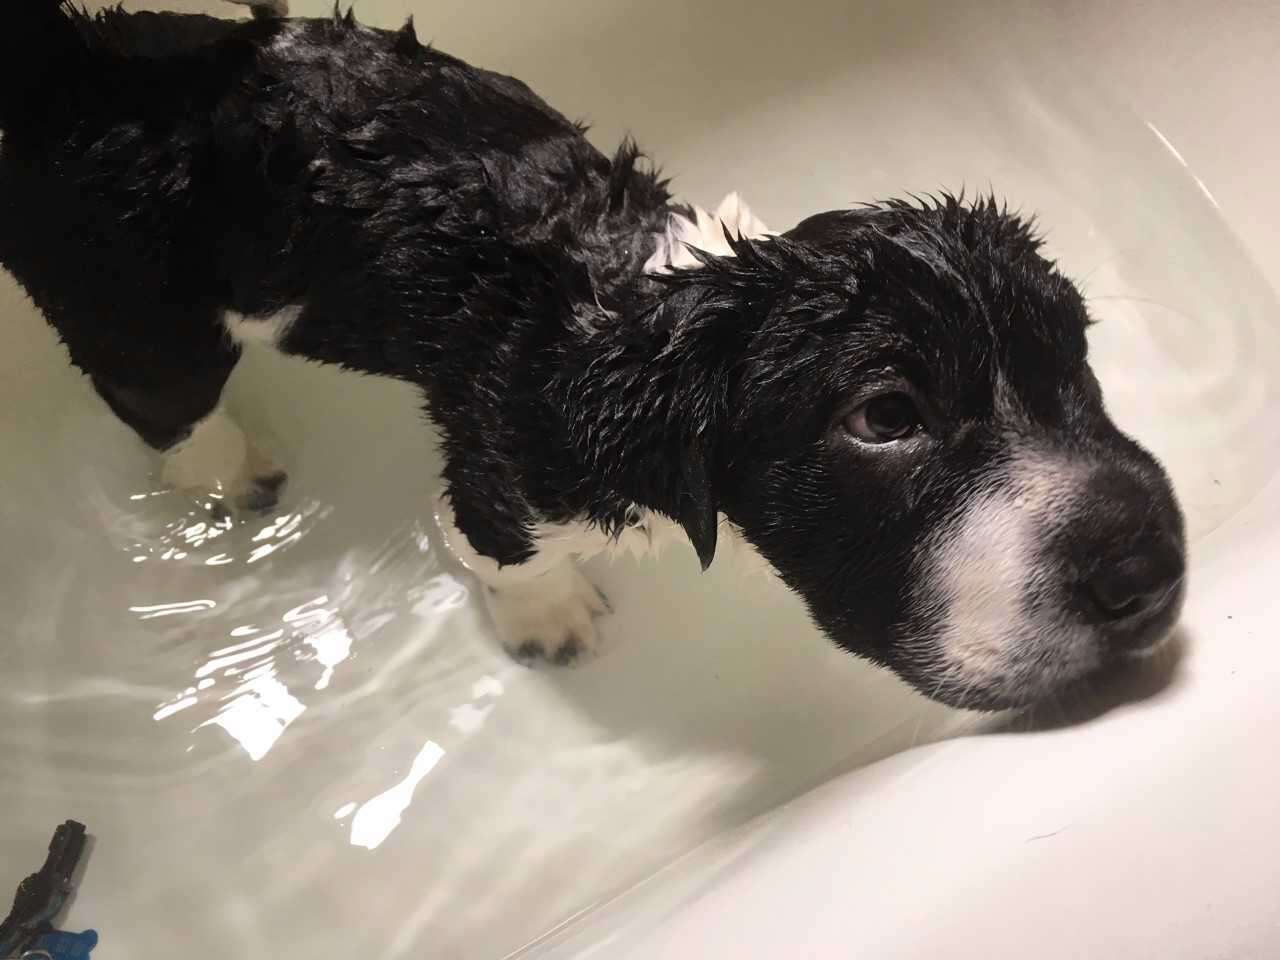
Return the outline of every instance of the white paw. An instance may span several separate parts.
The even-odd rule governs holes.
[[[559,666],[578,664],[595,656],[600,650],[600,637],[595,620],[610,609],[607,601],[597,588],[572,564],[564,563],[541,575],[486,590],[488,605],[499,637],[505,649],[516,660],[529,665],[542,661]]]
[[[168,486],[196,496],[212,495],[230,507],[260,512],[274,507],[287,478],[286,473],[249,442],[237,424],[221,410],[216,410],[194,426],[189,437],[165,452],[162,479]]]

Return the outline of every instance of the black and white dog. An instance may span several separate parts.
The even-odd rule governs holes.
[[[890,667],[924,692],[952,704],[988,708],[1028,703],[1162,642],[1179,613],[1183,594],[1185,539],[1180,511],[1161,467],[1110,422],[1086,356],[1087,310],[1077,289],[1041,255],[1031,227],[990,200],[897,202],[817,214],[784,234],[770,234],[734,196],[713,215],[678,203],[627,142],[610,159],[523,84],[420,45],[412,29],[374,31],[347,17],[289,21],[262,3],[251,21],[115,12],[92,18],[57,0],[9,0],[0,23],[0,255],[113,411],[165,457],[165,476],[177,487],[214,488],[251,506],[269,504],[284,478],[219,408],[219,396],[246,340],[264,341],[287,353],[416,384],[444,441],[446,496],[442,517],[452,545],[487,587],[499,631],[515,655],[566,662],[591,652],[603,603],[574,562],[615,545],[648,545],[672,532],[689,539],[705,567],[723,535],[741,538],[768,561],[837,644]]]

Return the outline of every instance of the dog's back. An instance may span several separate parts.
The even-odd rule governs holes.
[[[75,27],[68,8],[59,0],[23,0],[7,6],[0,24],[0,130],[10,131],[19,123],[40,113],[50,91],[74,82],[81,65],[86,45]]]
[[[208,275],[210,247],[193,243],[192,217],[199,214],[191,189],[195,168],[209,141],[209,124],[196,119],[201,103],[213,100],[217,66],[211,58],[191,53],[200,46],[189,34],[179,43],[164,18],[111,17],[96,24],[54,0],[20,0],[7,14],[0,120],[5,131],[0,161],[0,263],[10,269],[69,345],[78,364],[92,352],[111,352],[154,325],[149,340],[161,351],[174,328],[211,310],[203,278]],[[215,41],[223,24],[201,17],[196,25]],[[163,57],[144,56],[132,48],[165,47]],[[164,311],[167,323],[150,325],[146,320]],[[174,82],[179,62],[184,76],[181,85]]]
[[[669,219],[670,194],[627,143],[612,160],[593,148],[582,131],[516,80],[477,68],[418,43],[411,24],[395,32],[363,28],[349,15],[317,20],[256,19],[238,23],[115,14],[90,19],[53,0],[19,0],[4,43],[19,60],[4,69],[41,91],[40,105],[3,92],[4,141],[0,153],[0,264],[15,275],[111,408],[154,448],[171,451],[213,414],[244,339],[266,339],[285,352],[416,383],[445,435],[483,444],[483,475],[496,484],[529,435],[558,434],[561,417],[543,388],[562,342],[579,333],[584,314],[625,305]],[[576,463],[569,449],[552,448],[537,473],[557,480]],[[513,419],[490,407],[521,390],[530,396]],[[245,491],[246,501],[264,501],[258,488]]]
[[[350,18],[236,23],[203,17],[111,13],[91,20],[51,0],[19,0],[10,16],[1,117],[6,137],[0,173],[0,258],[60,330],[91,323],[96,343],[118,336],[163,345],[224,311],[252,317],[307,302],[312,322],[295,325],[297,351],[375,373],[419,377],[432,351],[421,327],[413,335],[426,354],[397,360],[387,350],[388,325],[462,317],[469,296],[506,296],[511,285],[537,289],[521,271],[564,275],[564,260],[586,259],[564,243],[593,239],[570,224],[575,218],[606,226],[593,235],[601,249],[613,250],[621,234],[660,229],[668,195],[651,179],[633,177],[633,155],[614,165],[585,141],[582,131],[513,79],[474,68],[419,44],[410,27],[395,34],[357,26]],[[353,345],[348,328],[354,315],[377,337]],[[627,217],[609,232],[611,206],[649,217]],[[617,271],[634,275],[646,251],[637,250]],[[83,271],[82,282],[67,290],[65,271]],[[645,190],[644,203],[624,202],[627,189]],[[76,335],[66,337],[76,362]]]

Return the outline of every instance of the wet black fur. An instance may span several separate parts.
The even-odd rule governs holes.
[[[733,241],[736,258],[701,257],[702,267],[657,278],[641,273],[670,214],[682,210],[629,142],[608,158],[519,81],[479,69],[418,43],[411,24],[398,33],[367,29],[350,19],[230,22],[172,15],[69,16],[54,0],[18,0],[6,11],[0,61],[0,261],[17,277],[111,406],[157,448],[175,442],[212,406],[238,355],[220,327],[225,309],[253,317],[299,303],[305,308],[281,346],[289,353],[418,384],[443,438],[447,487],[459,525],[478,551],[508,565],[529,559],[533,522],[584,519],[617,531],[634,503],[677,519],[706,565],[713,557],[722,512],[769,558],[836,640],[925,683],[927,664],[898,647],[917,544],[1007,459],[1013,440],[1115,457],[1161,487],[1155,463],[1111,427],[1086,360],[1086,310],[1077,290],[1040,255],[1029,225],[989,200],[900,202],[817,215],[778,239]],[[842,415],[869,392],[898,384],[913,391],[926,414],[930,443],[867,450],[840,430]],[[1017,416],[998,408],[996,377],[1005,379]],[[1087,539],[1101,543],[1127,533],[1104,525]],[[1158,506],[1176,517],[1171,493]]]

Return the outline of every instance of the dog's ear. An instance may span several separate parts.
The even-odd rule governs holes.
[[[654,295],[640,315],[608,318],[595,325],[582,349],[584,360],[563,382],[571,443],[595,480],[611,494],[666,515],[682,526],[705,570],[714,557],[730,424],[731,399],[751,344],[786,279],[777,269],[764,269],[745,241],[734,241],[735,259],[696,254],[703,266],[653,278]]]
[[[734,382],[745,350],[756,327],[755,317],[747,317],[749,304],[732,289],[721,288],[712,272],[698,279],[699,271],[688,271],[675,283],[666,285],[665,295],[647,320],[652,346],[658,346],[650,365],[654,386],[661,389],[666,403],[663,455],[654,466],[668,477],[654,506],[677,522],[688,537],[704,570],[711,565],[716,551],[720,506],[719,480],[722,469]]]
[[[716,551],[718,526],[718,504],[714,495],[705,454],[695,443],[687,448],[682,458],[684,481],[683,488],[679,493],[679,505],[674,518],[689,538],[704,571],[711,565]]]

